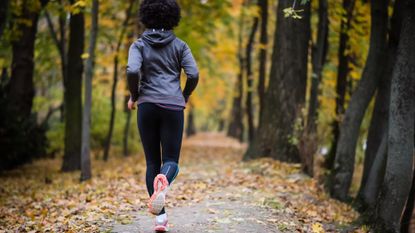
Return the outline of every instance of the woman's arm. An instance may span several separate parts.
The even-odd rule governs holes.
[[[139,48],[137,44],[133,43],[130,47],[129,52],[127,68],[126,69],[128,86],[130,94],[130,100],[134,102],[138,101],[139,91],[139,84],[141,76],[140,69],[141,71],[142,61],[142,56]]]
[[[192,54],[190,49],[186,43],[184,47],[182,54],[181,65],[184,70],[185,74],[186,72],[187,80],[185,86],[183,90],[183,95],[185,99],[186,103],[187,103],[189,97],[197,86],[199,78],[199,71],[195,60]]]

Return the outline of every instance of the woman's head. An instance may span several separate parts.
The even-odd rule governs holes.
[[[146,28],[157,29],[163,29],[170,30],[177,26],[179,23],[181,16],[180,12],[180,8],[176,0],[143,0],[142,4],[141,4],[139,12],[140,16],[140,20]]]

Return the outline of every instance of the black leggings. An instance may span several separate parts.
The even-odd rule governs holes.
[[[152,103],[141,103],[138,108],[138,127],[145,154],[147,167],[146,174],[146,183],[148,192],[150,196],[154,193],[153,184],[154,178],[159,174],[165,174],[170,184],[177,175],[179,169],[178,165],[183,133],[184,117],[183,110],[179,111],[166,109],[158,106]]]

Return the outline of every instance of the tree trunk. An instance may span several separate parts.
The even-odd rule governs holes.
[[[243,159],[249,159],[263,156],[267,156],[284,161],[291,162],[300,162],[298,149],[292,140],[295,135],[294,125],[296,121],[301,115],[301,110],[304,105],[305,99],[307,76],[307,63],[310,34],[310,2],[301,7],[305,10],[300,14],[304,17],[300,20],[284,17],[283,9],[293,6],[291,0],[280,0],[277,9],[277,28],[275,35],[269,86],[267,91],[263,113],[259,128]]]
[[[404,7],[405,11],[399,45],[397,55],[397,59],[393,74],[392,80],[390,110],[388,150],[388,156],[385,176],[378,205],[376,226],[379,231],[384,232],[399,232],[401,228],[400,223],[401,218],[411,187],[413,171],[414,135],[415,101],[415,73],[412,71],[415,66],[415,2],[407,0]]]
[[[122,42],[123,42],[131,15],[132,9],[134,5],[135,0],[130,0],[129,5],[129,6],[126,11],[126,17],[122,25],[121,31],[118,39],[115,51],[114,62],[114,67],[113,82],[111,94],[111,108],[110,121],[109,128],[105,144],[104,152],[104,156],[103,157],[104,161],[108,161],[109,154],[111,143],[113,133],[115,117],[116,109],[116,88],[118,81],[118,76],[119,54]]]
[[[415,219],[414,205],[415,197],[415,168],[413,171],[412,182],[412,184],[409,196],[408,196],[404,212],[401,223],[401,233],[410,233],[411,231],[410,226],[411,228],[411,223],[415,223],[414,221]],[[415,157],[415,152],[414,155]]]
[[[81,167],[81,152],[82,130],[82,86],[83,64],[82,56],[84,49],[84,38],[85,34],[84,21],[84,15],[82,11],[76,14],[71,14],[68,56],[67,78],[64,85],[65,87],[64,97],[65,101],[65,145],[64,155],[62,167],[62,171],[66,172],[70,171],[79,170]],[[73,5],[74,0],[70,1]]]
[[[1,39],[4,31],[4,30],[7,26],[9,12],[10,2],[9,0],[2,0],[0,4],[0,37]]]
[[[91,118],[92,96],[92,81],[94,72],[95,54],[95,49],[97,40],[98,28],[99,1],[100,0],[93,0],[92,4],[91,21],[91,26],[89,48],[89,57],[86,64],[85,83],[85,99],[83,115],[82,128],[82,142],[81,165],[81,181],[84,181],[90,179],[92,175],[91,172],[90,145],[90,138]]]
[[[399,37],[402,21],[402,1],[396,1],[394,5],[393,15],[391,19],[391,29],[389,33],[387,54],[385,59],[387,63],[385,67],[385,72],[381,75],[377,85],[377,93],[375,103],[367,139],[367,148],[365,152],[364,166],[362,178],[360,187],[357,199],[363,210],[370,203],[365,203],[365,199],[362,198],[363,192],[368,181],[368,176],[371,171],[371,167],[374,162],[382,140],[383,135],[387,133],[387,129],[389,113],[390,91],[390,85],[394,64],[395,66],[396,54],[399,41]],[[381,179],[383,181],[383,175]]]
[[[252,54],[253,46],[255,41],[255,37],[258,27],[259,22],[259,18],[255,17],[251,31],[246,49],[246,58],[247,86],[246,107],[246,111],[248,123],[248,138],[249,142],[252,142],[254,135],[255,128],[254,123],[254,119],[252,102],[253,94],[253,82],[252,59]]]
[[[316,129],[318,106],[319,84],[321,80],[322,72],[328,49],[328,5],[327,0],[319,0],[319,4],[318,15],[319,19],[318,24],[317,39],[316,43],[312,47],[312,65],[313,71],[310,90],[310,95],[306,128],[301,135],[299,147],[300,155],[302,163],[302,169],[307,175],[313,176],[314,171],[314,155],[318,148],[318,139]]]
[[[129,156],[129,152],[128,147],[129,136],[131,121],[131,111],[128,110],[127,105],[127,104],[130,97],[128,94],[126,96],[125,94],[124,102],[125,110],[124,110],[126,118],[126,122],[124,127],[123,140],[123,154],[125,157]],[[127,91],[126,93],[128,93],[128,89]]]
[[[368,219],[373,219],[375,208],[376,201],[382,184],[385,173],[387,157],[387,151],[388,137],[387,132],[384,132],[383,138],[372,165],[368,177],[368,181],[364,187],[362,191],[362,197],[364,205],[364,209],[366,210],[366,215],[370,218]]]
[[[195,135],[196,133],[195,125],[194,120],[194,112],[193,107],[194,106],[190,105],[190,109],[189,109],[187,121],[186,136],[189,137]]]
[[[348,33],[350,29],[353,16],[353,12],[356,0],[343,0],[343,9],[346,13],[342,17],[340,32],[340,38],[338,54],[338,61],[339,61],[337,77],[336,88],[336,105],[335,109],[336,117],[335,121],[333,123],[333,140],[331,148],[325,162],[325,167],[328,169],[332,169],[334,165],[335,155],[336,154],[340,131],[340,124],[342,117],[344,113],[345,98],[347,86],[347,79],[349,72],[349,66],[350,56],[346,52],[349,42],[349,37]]]
[[[268,35],[268,0],[258,0],[258,6],[260,9],[261,24],[260,27],[260,41],[259,64],[259,76],[258,85],[259,107],[259,119],[261,119],[261,114],[262,116],[264,102],[265,92],[266,73],[267,61],[267,57]]]
[[[386,63],[384,58],[386,54],[387,46],[388,4],[388,0],[371,1],[371,17],[372,21],[371,26],[370,48],[364,71],[355,92],[352,97],[348,108],[341,124],[339,142],[338,140],[334,168],[332,172],[331,195],[340,200],[346,200],[353,176],[355,159],[355,152],[360,130],[360,126],[368,106],[375,92],[379,78],[383,74]]]
[[[30,116],[35,92],[33,79],[34,69],[34,51],[38,20],[40,10],[46,5],[48,1],[41,1],[41,8],[37,9],[31,9],[28,2],[23,0],[20,15],[13,15],[13,22],[14,26],[20,33],[19,39],[12,41],[12,50],[13,54],[11,66],[11,78],[7,88],[8,92],[7,96],[9,109],[12,112],[9,114],[15,115],[16,120],[22,120],[26,119]],[[31,23],[23,23],[28,21]]]
[[[312,69],[313,69],[311,86],[310,91],[310,96],[308,112],[307,124],[307,128],[309,133],[314,134],[316,130],[316,125],[318,109],[318,105],[319,85],[321,81],[322,73],[324,65],[326,60],[328,48],[328,32],[329,28],[328,11],[328,4],[327,0],[319,0],[318,17],[319,20],[318,23],[317,40],[312,49]]]
[[[67,72],[67,63],[66,40],[66,23],[67,25],[66,15],[64,16],[59,15],[59,39],[58,37],[58,33],[55,29],[53,22],[47,10],[46,9],[45,14],[50,33],[54,42],[59,53],[61,65],[62,79],[63,77],[64,92],[66,89],[66,81],[68,73]],[[60,110],[61,115],[60,116],[60,121],[64,123],[65,113],[64,115],[65,104],[62,104]],[[64,4],[63,0],[59,0],[61,9],[60,10],[66,13],[63,8],[64,8]],[[65,102],[65,94],[64,96],[63,103]]]
[[[242,121],[243,116],[242,109],[243,87],[243,78],[245,70],[244,67],[244,59],[242,53],[243,43],[244,21],[245,15],[244,10],[242,5],[239,26],[238,51],[239,71],[237,81],[236,80],[232,106],[231,119],[227,134],[228,136],[239,139],[241,141],[243,141],[243,137],[244,127]]]

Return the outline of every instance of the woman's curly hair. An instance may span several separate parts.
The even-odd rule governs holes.
[[[144,0],[141,5],[139,10],[140,20],[146,28],[155,29],[163,29],[170,30],[178,25],[181,17],[180,8],[176,0]]]

